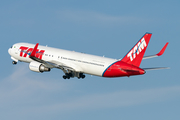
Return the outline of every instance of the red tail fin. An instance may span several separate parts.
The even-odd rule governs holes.
[[[125,56],[121,61],[125,62],[132,65],[139,67],[145,52],[149,42],[152,34],[150,33],[146,33],[138,42]]]

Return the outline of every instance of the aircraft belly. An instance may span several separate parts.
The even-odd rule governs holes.
[[[102,77],[102,75],[103,73],[110,64],[111,63],[107,63],[102,66],[95,65],[91,65],[85,64],[87,65],[82,64],[80,65],[83,70],[83,73],[93,75]]]
[[[98,76],[102,76],[102,74],[105,69],[104,67],[98,66],[88,65],[86,65],[82,67],[84,73],[87,74]]]

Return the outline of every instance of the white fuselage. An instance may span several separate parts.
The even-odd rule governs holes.
[[[76,69],[76,71],[91,75],[102,76],[105,70],[112,64],[119,60],[115,59],[107,58],[98,56],[81,53],[72,51],[65,50],[49,47],[39,45],[38,47],[39,51],[42,50],[44,50],[44,52],[41,59],[45,61],[59,65],[64,64]],[[8,51],[11,56],[12,59],[16,61],[28,62],[29,63],[33,61],[26,52],[27,52],[27,50],[31,48],[33,49],[35,45],[36,44],[22,43],[16,43],[18,44],[14,44]],[[22,52],[22,49],[19,48],[23,46],[28,48]]]

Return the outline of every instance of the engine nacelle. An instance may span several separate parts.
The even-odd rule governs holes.
[[[46,72],[50,71],[50,68],[46,67],[41,63],[34,61],[29,64],[29,69],[36,72],[42,72],[40,73],[44,72],[48,71]]]

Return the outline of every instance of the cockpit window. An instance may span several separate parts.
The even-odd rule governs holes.
[[[12,46],[11,47],[12,49]]]

